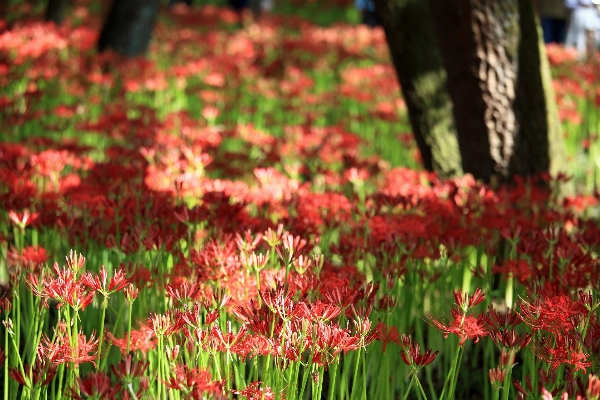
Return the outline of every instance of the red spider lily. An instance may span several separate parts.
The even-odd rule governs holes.
[[[238,233],[235,234],[235,242],[237,246],[240,253],[249,255],[253,253],[256,249],[261,240],[263,235],[260,233],[253,238],[250,229],[245,232],[244,238]]]
[[[395,326],[390,326],[388,329],[383,322],[379,322],[376,326],[374,330],[377,340],[382,341],[382,351],[384,354],[388,343],[395,343],[400,345],[399,333]]]
[[[91,335],[89,339],[82,333],[78,334],[76,348],[73,348],[65,331],[64,324],[57,329],[58,335],[53,343],[46,334],[43,334],[41,340],[41,351],[46,358],[56,364],[68,363],[79,364],[90,362],[94,364],[97,356],[96,352],[98,343],[94,331]]]
[[[343,329],[336,324],[330,324],[318,323],[313,326],[314,343],[313,362],[321,365],[328,366],[335,361],[337,356],[342,352],[346,353],[350,351],[356,350],[361,347],[360,342],[360,338],[351,335],[349,329]]]
[[[278,313],[283,319],[291,319],[294,304],[288,291],[283,285],[279,284],[275,289],[260,290],[259,293],[263,303],[274,313]]]
[[[77,276],[81,270],[82,270],[86,260],[81,254],[78,255],[76,251],[71,250],[69,254],[69,257],[66,258],[67,267],[72,271],[74,276]]]
[[[525,323],[535,331],[542,330],[555,334],[560,334],[571,331],[577,326],[576,318],[582,315],[586,315],[587,311],[585,307],[581,302],[572,300],[569,296],[563,295],[538,298],[533,301],[528,301],[522,298],[519,302],[522,317]]]
[[[534,389],[529,375],[525,375],[525,385],[527,389],[519,382],[515,380],[512,381],[514,387],[517,391],[517,399],[526,399],[532,397],[537,398],[545,390],[545,387],[556,387],[551,393],[552,397],[557,394],[562,388],[556,384],[556,375],[555,371],[546,372],[544,369],[538,369],[538,386]]]
[[[458,310],[452,310],[451,312],[453,319],[451,323],[446,324],[438,320],[430,314],[427,319],[439,330],[443,333],[445,338],[447,338],[449,334],[455,334],[459,336],[459,346],[462,346],[467,339],[473,339],[476,343],[480,337],[486,336],[489,332],[486,328],[485,319],[485,315],[481,315],[477,317],[469,316],[463,314]]]
[[[185,323],[181,318],[176,318],[176,315],[172,311],[168,311],[164,314],[159,314],[153,313],[147,318],[146,322],[146,326],[152,330],[156,336],[168,336],[181,329]]]
[[[60,303],[56,306],[60,308],[63,304],[67,304],[76,310],[83,310],[92,302],[95,292],[86,290],[84,283],[80,280],[76,280],[76,275],[72,268],[63,267],[61,271],[57,263],[55,263],[53,269],[57,277],[53,279],[45,276],[39,281],[37,276],[31,273],[27,276],[26,283],[28,287],[35,295],[44,299],[44,305],[47,306],[47,299],[54,299]]]
[[[157,345],[158,340],[153,329],[141,323],[139,330],[132,330],[130,333],[130,340],[129,347],[130,351],[140,351],[145,356],[147,352],[154,349]],[[120,339],[116,338],[111,332],[107,331],[105,333],[107,339],[114,345],[118,347],[123,355],[125,355],[127,351],[127,336]]]
[[[321,301],[316,301],[308,306],[308,316],[312,322],[326,322],[332,320],[340,315],[341,309],[333,304],[325,303]]]
[[[255,381],[246,386],[246,388],[240,391],[233,390],[233,393],[237,395],[242,396],[248,400],[275,400],[276,396],[271,387],[267,386],[260,387],[264,384],[260,381]],[[282,400],[285,400],[285,398],[282,394],[281,396],[277,397]]]
[[[82,283],[106,297],[115,292],[117,292],[125,288],[129,283],[128,279],[126,278],[125,269],[121,266],[115,273],[113,277],[111,277],[107,288],[107,272],[105,266],[102,264],[100,271],[100,275],[94,275],[87,271],[81,278]]]
[[[201,289],[198,282],[196,281],[192,283],[185,282],[179,285],[166,285],[165,290],[167,296],[171,298],[177,302],[181,307],[187,307],[189,302],[195,301],[201,293]]]
[[[516,334],[514,330],[506,330],[502,331],[494,330],[489,333],[490,337],[498,347],[506,349],[515,349],[518,347],[519,350],[521,350],[527,346],[530,342],[533,336],[532,334],[528,334],[520,335]]]
[[[555,338],[554,345],[550,340],[545,337],[541,338],[535,352],[538,358],[550,364],[552,371],[555,371],[561,364],[567,364],[578,370],[585,370],[592,365],[592,361],[587,361],[590,355],[583,351],[580,341],[568,335],[559,334]]]
[[[439,351],[432,352],[430,348],[424,353],[420,355],[420,347],[418,343],[413,341],[409,336],[402,334],[401,339],[401,345],[404,349],[399,353],[404,363],[411,367],[415,371],[423,367],[428,365],[434,361]]]
[[[201,313],[200,304],[195,303],[192,310],[182,312],[178,315],[186,324],[191,326],[197,329],[201,329],[207,327],[211,325],[218,319],[220,312],[217,310],[208,312],[204,317],[202,311]]]
[[[139,292],[138,288],[137,288],[132,284],[131,283],[124,288],[124,293],[125,297],[130,304],[132,304],[135,300],[136,299]]]
[[[47,261],[49,257],[45,249],[40,246],[26,246],[20,251],[13,247],[12,246],[8,254],[7,253],[9,265],[13,266],[20,265],[24,266],[28,272],[34,272],[38,273],[41,266]]]
[[[15,367],[10,369],[9,372],[10,377],[12,378],[20,384],[29,388],[37,388],[48,385],[54,377],[57,371],[57,365],[49,363],[49,360],[45,358],[37,357],[34,365],[24,365],[25,376],[23,375],[20,369]]]
[[[112,383],[107,375],[101,372],[91,372],[84,378],[77,377],[77,388],[71,387],[67,392],[70,397],[77,400],[83,400],[91,398],[104,399],[108,400],[114,398],[121,389],[121,385]]]
[[[241,263],[248,269],[252,271],[260,271],[265,268],[270,259],[270,251],[267,251],[266,254],[258,254],[252,252],[248,255],[242,253],[240,257],[241,259]]]
[[[186,396],[191,396],[186,398],[190,398],[195,400],[199,400],[203,399],[205,394],[217,396],[223,391],[220,383],[212,381],[212,377],[209,371],[200,369],[190,368],[186,365],[175,365],[173,372],[174,376],[168,382],[164,382],[169,388],[181,391]]]
[[[9,293],[9,288],[1,288],[4,290],[6,289],[6,292],[1,294],[0,297],[0,312],[7,314],[12,310],[12,297],[10,291]]]
[[[588,382],[586,390],[586,395],[588,399],[593,400],[598,400],[600,397],[600,379],[597,375],[589,374],[588,378]]]
[[[453,294],[457,305],[466,313],[470,308],[474,307],[482,302],[485,298],[486,294],[482,292],[480,288],[477,288],[475,293],[471,297],[467,292],[464,296],[461,289],[453,291]]]
[[[263,234],[263,240],[272,248],[282,243],[282,239],[284,231],[284,227],[283,224],[279,224],[276,231],[274,231],[270,228],[267,229]]]
[[[283,235],[282,240],[282,244],[274,247],[276,251],[284,265],[289,265],[296,260],[302,255],[306,252],[310,251],[312,245],[304,239],[299,236],[294,236],[290,233]]]
[[[246,325],[242,325],[236,334],[233,333],[231,327],[231,321],[227,321],[227,332],[223,333],[218,326],[214,325],[213,326],[210,332],[209,342],[211,346],[214,351],[228,352],[232,352],[234,347],[237,344],[243,342],[244,339],[247,332],[247,328]]]
[[[127,385],[131,384],[136,380],[143,376],[147,370],[149,366],[149,362],[140,360],[133,362],[133,357],[131,354],[127,354],[117,365],[111,365],[111,369],[113,373],[122,384]]]
[[[13,210],[9,210],[8,215],[11,221],[15,223],[19,228],[23,229],[27,226],[31,225],[38,219],[39,215],[37,212],[32,213],[28,210],[24,210],[23,212],[19,213]]]
[[[507,370],[506,369],[499,366],[488,370],[488,377],[492,387],[497,389],[503,385]]]
[[[582,290],[579,290],[578,294],[580,299],[580,301],[589,312],[593,311],[597,308],[600,307],[600,301],[594,301],[594,296],[591,292],[587,292],[587,293]]]
[[[485,315],[486,323],[493,329],[503,330],[516,327],[518,325],[523,321],[519,313],[509,308],[508,307],[504,313],[495,309],[490,304],[489,311]]]

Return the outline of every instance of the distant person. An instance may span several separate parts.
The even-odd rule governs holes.
[[[362,18],[361,23],[366,25],[372,28],[379,25],[377,19],[375,9],[375,4],[373,0],[355,0],[355,6],[361,13]]]
[[[600,15],[595,5],[592,0],[565,0],[564,5],[571,10],[571,14],[565,42],[565,46],[576,49],[580,59],[590,56],[595,52],[600,36]]]
[[[543,33],[544,41],[546,44],[551,43],[564,43],[565,40],[568,12],[563,0],[539,0],[539,11]]]
[[[260,16],[272,10],[273,6],[273,0],[229,0],[229,4],[237,13],[240,25],[243,26],[250,17],[248,14],[250,10],[252,14],[251,18],[256,22],[260,19]]]
[[[173,7],[179,4],[186,4],[187,6],[191,6],[192,4],[192,0],[169,0],[169,7]]]

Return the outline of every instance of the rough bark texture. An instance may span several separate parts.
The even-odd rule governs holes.
[[[534,7],[530,0],[520,0],[521,40],[519,46],[519,67],[517,97],[515,103],[515,110],[520,123],[520,128],[517,144],[510,168],[511,173],[526,176],[549,171],[553,175],[565,170],[566,156],[565,157],[560,121],[551,80],[550,69]]]
[[[432,10],[438,41],[448,76],[448,88],[453,102],[463,169],[477,178],[488,182],[495,175],[508,177],[518,126],[513,106],[515,101],[518,69],[519,17],[518,0],[461,0],[450,2],[446,0],[431,0]]]
[[[131,57],[142,55],[147,51],[155,21],[159,7],[159,0],[115,0],[102,29],[98,43],[98,50],[101,52],[110,48],[126,56]]]
[[[65,16],[68,4],[68,0],[48,0],[45,17],[45,20],[54,22],[57,26],[62,24]]]
[[[392,58],[406,103],[414,135],[426,169],[437,173],[442,176],[461,175],[462,171],[452,111],[452,104],[446,88],[446,75],[435,39],[428,2],[421,0],[375,0],[378,18],[384,29]]]

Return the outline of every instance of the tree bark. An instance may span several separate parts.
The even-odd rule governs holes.
[[[539,30],[539,26],[531,0],[460,0],[452,2],[445,0],[430,0],[438,41],[448,76],[448,86],[453,102],[463,169],[478,179],[488,182],[494,178],[508,182],[515,174],[527,177],[544,172],[557,172],[562,163],[560,152],[562,146],[555,102],[551,87],[550,72]]]
[[[113,4],[102,29],[98,43],[98,49],[101,53],[109,48],[128,57],[133,57],[145,54],[148,48],[156,17],[158,13],[159,5],[159,0],[115,0]]]
[[[439,44],[448,76],[448,88],[453,102],[463,169],[478,179],[490,181],[491,177],[497,175],[508,177],[518,126],[513,106],[515,101],[518,69],[519,19],[518,0],[459,0],[451,2],[444,0],[431,0],[432,12]]]
[[[61,25],[65,17],[68,4],[68,0],[48,0],[45,17],[45,20],[48,21],[54,22],[57,26]]]
[[[406,103],[414,135],[419,148],[424,166],[427,170],[435,172],[444,177],[462,174],[461,163],[452,111],[452,103],[446,87],[447,78],[439,51],[436,45],[429,5],[424,0],[375,0],[377,17],[384,29],[392,58]]]
[[[519,7],[521,26],[521,39],[519,45],[519,68],[515,111],[520,124],[520,128],[515,153],[510,166],[511,173],[523,176],[529,176],[545,172],[549,172],[553,175],[565,170],[566,158],[557,106],[551,78],[550,69],[535,8],[529,0],[519,0]]]

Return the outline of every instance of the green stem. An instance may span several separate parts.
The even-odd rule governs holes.
[[[355,370],[354,368],[353,380],[351,396],[352,399],[354,399],[357,392],[358,370],[359,370],[361,355],[362,350],[360,347],[357,351],[356,355]]]
[[[333,366],[332,370],[330,370],[330,379],[331,377],[329,388],[328,400],[333,400],[334,396],[335,391],[336,392],[335,387],[337,375],[337,371],[338,363],[334,363]]]
[[[453,359],[450,369],[446,378],[442,392],[439,399],[444,400],[447,393],[451,399],[450,395],[451,387],[454,381],[454,376],[456,373],[456,369],[458,362],[458,360],[463,348],[460,346],[458,346]]]
[[[418,377],[417,375],[416,380],[416,382],[420,391],[421,394],[425,400],[427,400],[428,399],[422,386]],[[415,374],[416,376],[416,373]]]
[[[8,372],[10,357],[10,353],[8,344],[8,340],[9,334],[8,334],[5,329],[5,340],[4,347],[5,351],[4,374],[4,400],[8,400],[8,393],[9,383],[8,376],[9,378]],[[7,324],[8,322],[8,313],[6,313],[5,320]]]
[[[416,373],[414,370],[411,375],[412,375],[408,388],[407,388],[402,400],[406,400],[414,383],[415,379]]]
[[[98,349],[97,353],[99,359],[97,363],[97,369],[101,368],[100,367],[100,362],[102,358],[102,349],[104,334],[104,329],[106,309],[108,305],[108,297],[104,295],[102,306],[102,314],[100,322],[99,338],[98,345]]]
[[[130,350],[131,338],[132,315],[132,313],[133,303],[129,302],[128,324],[127,335],[127,339],[126,354],[129,354]]]

